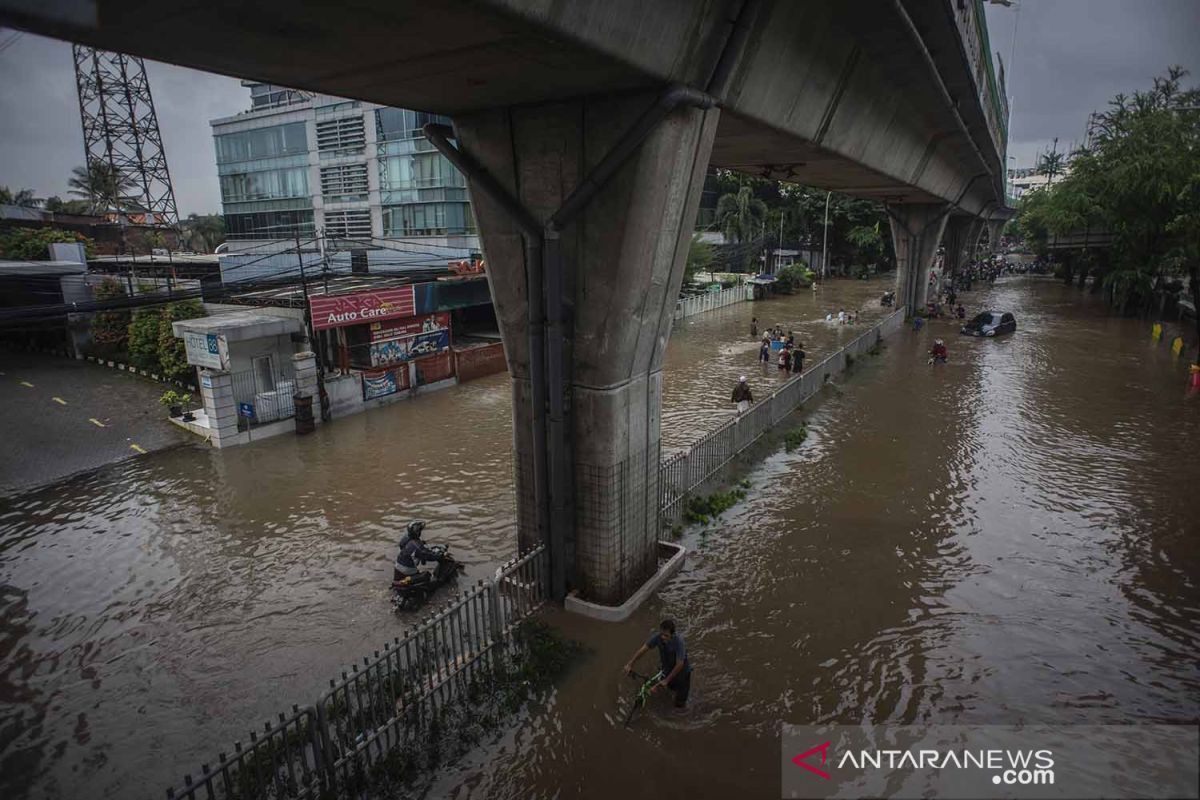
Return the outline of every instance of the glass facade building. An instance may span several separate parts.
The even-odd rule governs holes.
[[[305,122],[293,122],[285,124],[214,135],[214,139],[220,187],[228,237],[232,239],[265,239],[313,233],[314,219],[308,180],[308,140]]]
[[[422,127],[429,122],[450,123],[447,118],[432,114],[306,93],[245,81],[252,94],[251,110],[212,122],[221,196],[230,240],[268,240],[323,233],[329,240],[344,239],[347,247],[367,240],[408,239],[436,240],[439,245],[477,252],[479,244],[464,177],[424,138]]]
[[[449,124],[449,118],[404,109],[382,108],[375,111],[379,170],[379,183],[383,236],[391,238],[450,234],[465,235],[476,233],[467,195],[465,178],[425,139],[422,129],[427,122]]]

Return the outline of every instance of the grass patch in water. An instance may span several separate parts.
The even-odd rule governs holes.
[[[693,497],[689,499],[683,515],[684,523],[689,525],[698,523],[703,524],[718,516],[746,497],[746,489],[740,485],[727,492],[715,492],[707,496]]]
[[[790,430],[785,434],[784,441],[786,452],[791,452],[798,448],[806,439],[808,434],[806,426],[801,425]]]

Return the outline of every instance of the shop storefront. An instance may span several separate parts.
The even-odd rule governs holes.
[[[455,377],[454,359],[451,349],[451,315],[445,312],[419,313],[421,303],[413,284],[338,295],[311,297],[310,302],[313,328],[329,345],[329,351],[335,354],[336,368],[343,373],[361,375],[362,401],[378,399],[412,388],[445,382]]]

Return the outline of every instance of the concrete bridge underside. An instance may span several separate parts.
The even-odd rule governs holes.
[[[661,365],[705,168],[712,165],[885,201],[892,217],[902,301],[915,302],[944,227],[1003,215],[1004,117],[989,100],[972,14],[983,14],[978,0],[863,0],[851,4],[812,0],[585,0],[551,3],[540,0],[361,0],[351,5],[113,0],[58,5],[27,0],[0,0],[0,23],[185,66],[335,95],[448,114],[456,125],[441,143],[466,166],[513,382],[517,480],[521,542],[550,541],[558,593],[570,585],[601,601],[622,601],[655,567]],[[671,85],[692,90],[664,100]]]

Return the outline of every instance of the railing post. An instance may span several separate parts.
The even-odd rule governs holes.
[[[496,643],[499,643],[503,629],[503,623],[501,607],[501,600],[500,583],[501,577],[497,576],[490,583],[489,590],[491,609],[490,619],[493,638]]]

